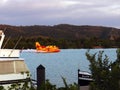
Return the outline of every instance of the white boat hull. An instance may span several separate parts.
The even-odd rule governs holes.
[[[88,86],[92,81],[93,83],[92,75],[91,74],[87,72],[79,71],[78,74],[78,82],[80,86]]]
[[[7,57],[5,58],[15,57],[19,57],[20,51],[21,50],[11,49],[0,49],[0,58],[3,58]]]

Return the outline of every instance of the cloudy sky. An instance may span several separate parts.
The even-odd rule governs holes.
[[[107,26],[120,28],[120,0],[0,0],[0,24],[19,25],[50,25],[65,24],[84,25],[88,25]]]

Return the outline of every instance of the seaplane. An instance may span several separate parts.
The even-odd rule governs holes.
[[[41,43],[37,42],[35,44],[36,48],[36,52],[39,53],[55,53],[60,52],[60,50],[57,46],[53,45],[44,46],[39,44]]]

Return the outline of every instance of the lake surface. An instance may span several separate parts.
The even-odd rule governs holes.
[[[25,61],[32,75],[32,78],[35,79],[36,79],[36,69],[39,65],[43,65],[45,67],[46,75],[46,79],[49,79],[52,84],[57,85],[57,87],[63,86],[64,85],[61,77],[67,78],[66,79],[67,83],[70,84],[74,83],[75,81],[77,84],[77,80],[78,76],[77,78],[78,69],[82,70],[83,71],[89,71],[89,62],[86,57],[85,54],[87,51],[87,49],[62,49],[61,52],[57,53],[35,53],[35,52],[31,50],[32,51],[28,50],[29,51],[24,50],[21,54],[20,57],[25,59]],[[90,53],[93,54],[100,51],[104,51],[104,55],[105,54],[109,57],[110,61],[112,61],[116,60],[116,49],[92,49],[91,48]]]

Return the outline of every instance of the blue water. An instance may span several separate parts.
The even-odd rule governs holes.
[[[20,57],[24,58],[25,62],[27,65],[32,75],[32,78],[35,79],[36,79],[36,69],[39,65],[43,65],[45,67],[46,75],[46,79],[49,79],[52,84],[57,85],[57,87],[63,86],[64,85],[61,77],[67,78],[66,79],[67,83],[70,84],[74,83],[75,81],[77,84],[77,73],[78,69],[82,70],[83,71],[89,71],[89,62],[86,57],[85,54],[87,51],[87,49],[62,49],[61,52],[57,53],[43,53],[27,52],[22,51],[24,52],[22,52]],[[93,49],[89,51],[91,52],[89,53],[93,54],[99,51],[104,51],[104,55],[105,54],[109,57],[110,61],[114,61],[116,58],[116,49]]]

